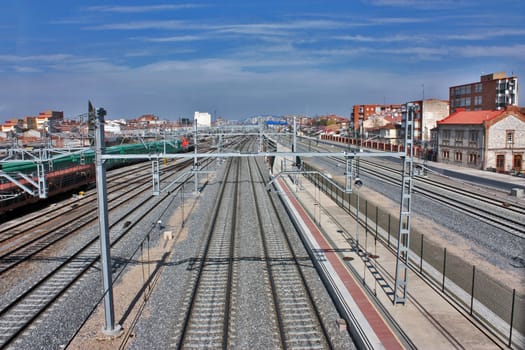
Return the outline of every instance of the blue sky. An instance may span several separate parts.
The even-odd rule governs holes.
[[[153,113],[165,119],[192,117],[194,111],[206,111],[223,118],[240,120],[258,114],[320,114],[333,113],[348,117],[353,104],[376,103],[402,103],[422,97],[448,99],[448,87],[478,81],[481,74],[503,71],[518,76],[522,85],[525,81],[525,0],[363,0],[321,1],[306,0],[222,1],[143,1],[51,0],[47,1],[0,0],[0,121],[51,109],[64,111],[67,118],[86,112],[88,98],[98,107],[105,107],[109,118],[133,118],[146,113]],[[525,105],[525,86],[520,89],[520,105]]]

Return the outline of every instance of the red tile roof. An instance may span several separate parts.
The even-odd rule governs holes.
[[[495,111],[489,110],[469,111],[459,108],[452,114],[440,121],[436,123],[440,125],[445,124],[482,124],[487,121],[491,120],[499,116],[505,112],[505,110]]]

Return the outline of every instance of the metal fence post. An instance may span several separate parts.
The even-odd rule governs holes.
[[[151,270],[150,247],[150,237],[151,231],[147,236],[147,262],[148,280],[151,275]],[[148,283],[148,290],[152,291],[151,290],[151,283]]]
[[[470,315],[474,314],[473,313],[473,306],[475,287],[475,265],[473,265],[472,276],[471,294],[470,312]]]
[[[447,251],[445,246],[444,251],[443,268],[442,288],[442,292],[444,292],[445,288],[445,284],[446,268],[446,255],[447,257],[446,251]]]
[[[513,323],[514,315],[515,299],[516,291],[517,290],[513,289],[512,302],[511,309],[510,324],[509,339],[508,346],[511,347],[512,343],[512,337]]]
[[[375,227],[375,240],[377,240],[378,230],[378,218],[379,208],[380,207],[376,206],[376,210],[375,223],[376,224]]]
[[[365,231],[367,234],[368,230],[368,200],[365,200]]]
[[[365,203],[365,253],[368,249],[367,245],[368,233],[368,200],[366,200]]]
[[[388,214],[388,231],[387,229],[388,233],[388,248],[390,248],[390,220],[392,219],[392,215]]]
[[[420,265],[419,272],[422,273],[423,257],[423,251],[424,239],[424,234],[422,234],[421,237],[421,241],[420,258]]]

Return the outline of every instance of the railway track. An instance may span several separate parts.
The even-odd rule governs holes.
[[[525,240],[525,223],[522,219],[525,215],[525,208],[514,204],[503,206],[501,200],[496,200],[492,197],[477,193],[477,194],[465,189],[438,182],[435,178],[431,180],[419,177],[415,177],[413,192],[424,196],[468,215],[495,227],[503,230],[510,234]],[[401,186],[401,171],[390,167],[378,164],[374,162],[361,160],[360,163],[360,171],[380,180],[397,186]]]
[[[327,329],[316,305],[305,276],[299,265],[299,261],[293,247],[284,224],[279,215],[274,198],[266,192],[261,191],[261,187],[257,188],[256,183],[264,183],[265,176],[259,164],[252,160],[250,170],[252,180],[252,188],[257,204],[257,218],[262,230],[260,230],[262,240],[264,244],[264,254],[267,258],[267,268],[270,278],[273,298],[279,323],[281,343],[285,349],[320,349],[333,348]],[[282,258],[291,260],[292,264],[282,264]],[[263,196],[268,196],[268,200],[262,200]],[[277,220],[268,220],[274,216]]]
[[[225,201],[226,205],[217,206],[211,219],[209,232],[202,259],[195,266],[195,283],[191,294],[190,305],[177,342],[177,348],[227,348],[228,338],[229,311],[231,294],[234,246],[235,234],[235,212],[241,208],[237,208],[238,182],[226,181],[221,191],[218,203]],[[231,171],[237,171],[237,177],[240,168],[233,170],[232,162],[229,162],[227,172],[228,176]],[[231,193],[232,201],[225,197]]]
[[[26,231],[30,229],[35,229],[37,225],[42,224],[62,215],[61,210],[65,210],[74,208],[87,204],[87,201],[78,201],[74,203],[68,200],[56,203],[55,203],[45,208],[19,218],[14,219],[3,223],[0,229],[0,244],[19,232]],[[143,166],[134,164],[119,171],[109,171],[108,174],[108,191],[111,186],[116,186],[109,183],[111,181],[113,181],[118,178],[123,178],[133,173]],[[85,199],[96,196],[96,191],[88,191],[83,198]]]
[[[53,204],[46,208],[20,218],[4,223],[0,229],[0,244],[22,232],[22,233],[30,231],[39,230],[39,226],[57,219],[62,219],[63,213],[83,208],[83,206],[96,202],[97,192],[95,190],[87,192],[81,199],[73,203],[66,201]],[[143,165],[143,162],[126,167],[109,171],[107,179],[108,183],[108,195],[118,191],[125,191],[129,184],[129,181],[142,181],[142,183],[147,183],[151,174],[151,170]],[[180,163],[176,165],[171,165],[163,170],[176,170],[180,165]],[[189,165],[189,160],[184,163]]]
[[[414,176],[413,187],[413,192],[426,197],[436,202],[472,217],[493,227],[504,231],[508,234],[525,240],[525,223],[522,219],[525,215],[525,207],[517,202],[512,202],[502,196],[495,195],[495,191],[472,186],[440,176],[432,176],[427,178],[422,176]],[[383,162],[378,159],[371,160],[359,158],[357,171],[388,184],[400,187],[402,174],[401,165],[393,162]],[[309,149],[320,149],[333,151],[333,147],[319,145],[313,146],[309,144]],[[345,164],[345,160],[338,157],[328,157],[340,167]]]
[[[467,197],[494,205],[496,207],[501,207],[504,202],[506,209],[519,215],[525,215],[525,207],[518,203],[508,200],[507,196],[500,191],[481,186],[477,184],[473,184],[466,182],[461,182],[436,173],[434,176],[428,178],[421,176],[414,176],[419,182],[428,184],[435,187],[452,191],[461,195]],[[397,162],[382,160],[379,158],[374,158],[374,160],[362,159],[358,160],[360,165],[372,164],[382,170],[401,175],[401,163]],[[309,145],[310,151],[312,148],[325,151],[334,151],[334,147],[343,150],[348,150],[347,146],[334,145],[331,147],[324,145],[317,145],[315,146]],[[423,164],[419,163],[417,159],[413,159],[415,167],[423,171]],[[337,162],[341,163],[340,158]],[[494,193],[499,192],[499,194]]]
[[[91,234],[75,252],[64,258],[40,278],[34,282],[20,294],[9,300],[3,300],[2,307],[0,311],[0,350],[8,347],[44,313],[81,278],[93,267],[97,267],[99,260],[99,238],[97,234]],[[124,213],[114,220],[110,225],[111,237],[111,246],[115,247],[123,238],[151,212],[164,206],[168,206],[173,198],[169,193],[163,193],[155,200],[151,200],[154,196],[149,196],[147,200],[136,201],[132,203],[127,203]]]
[[[244,341],[250,331],[244,329],[249,324],[260,324],[257,333],[267,334],[258,346],[274,348],[297,349],[320,349],[333,348],[325,326],[303,273],[276,206],[265,186],[263,172],[254,159],[236,159],[228,160],[226,174],[210,220],[207,238],[199,258],[194,262],[192,281],[183,304],[184,314],[179,321],[172,342],[172,348],[225,348],[251,346]],[[260,306],[250,305],[262,312],[256,314],[239,306],[243,299],[256,299]],[[243,295],[242,291],[248,285],[257,285],[260,294]],[[242,249],[248,250],[252,264],[257,271],[247,269]],[[245,225],[250,222],[249,227],[255,230],[240,227],[241,222]]]
[[[0,276],[21,263],[30,260],[32,257],[50,247],[65,238],[73,236],[82,230],[98,221],[98,213],[95,193],[95,195],[89,197],[79,208],[74,208],[64,215],[63,208],[56,214],[55,220],[42,223],[40,225],[27,227],[22,230],[17,230],[16,235],[15,234],[1,242],[0,251]],[[111,190],[108,193],[109,204],[108,211],[113,212],[134,201],[146,191],[150,185],[149,178],[150,174],[146,172],[142,175],[134,176],[134,183],[141,184],[131,190],[121,191],[129,186],[128,181],[116,185],[110,186]],[[186,164],[181,164],[171,169],[175,171]],[[116,180],[120,181],[123,177],[120,177]],[[146,201],[152,199],[152,197],[148,197]],[[166,174],[164,178],[169,177]]]

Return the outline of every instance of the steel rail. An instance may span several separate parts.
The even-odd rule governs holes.
[[[264,225],[260,225],[261,229],[260,232],[266,257],[267,267],[270,278],[272,293],[276,307],[277,317],[281,334],[281,343],[284,349],[296,347],[294,343],[300,342],[297,347],[318,345],[323,348],[335,348],[332,342],[323,318],[320,313],[305,275],[299,265],[299,261],[290,239],[289,234],[285,228],[283,220],[280,215],[273,197],[265,190],[266,198],[263,200],[270,205],[272,215],[277,218],[275,234],[280,233],[279,237],[283,239],[285,244],[278,244],[279,255],[289,255],[293,264],[287,271],[297,277],[301,285],[286,285],[286,290],[281,289],[285,286],[277,281],[283,278],[284,270],[280,270],[271,264],[272,246],[269,237],[269,233],[264,230]],[[285,321],[287,317],[283,312],[283,307],[290,303],[283,298],[290,290],[294,290],[294,293],[298,293],[298,290],[302,290],[306,299],[308,304],[309,312],[304,311],[312,318],[308,319],[303,318],[300,323],[302,324],[305,334],[310,334],[312,338],[304,337],[302,341],[286,335],[290,332],[289,326]],[[261,206],[263,198],[258,197],[253,174],[252,175],[252,189],[257,202],[256,209],[258,221],[262,223],[262,219]],[[265,177],[259,163],[255,160],[255,164],[259,181],[264,182]],[[311,335],[312,329],[320,330],[319,335],[315,332]],[[252,173],[252,167],[250,167],[250,173]],[[273,249],[278,248],[274,245]]]
[[[53,305],[55,301],[66,292],[92,267],[98,262],[100,257],[98,244],[99,236],[92,238],[87,242],[72,255],[63,261],[45,276],[16,298],[0,311],[0,323],[5,331],[0,336],[0,349],[6,348],[21,334],[30,327],[33,322]],[[141,202],[129,210],[125,216],[110,226],[114,228],[121,224],[129,216],[141,209],[141,214],[132,223],[121,230],[117,230],[112,236],[111,246],[113,247],[135,226],[148,215],[150,211],[161,205],[166,199],[170,198],[169,194],[164,194],[155,202],[149,203],[148,208],[144,208],[145,202]]]

